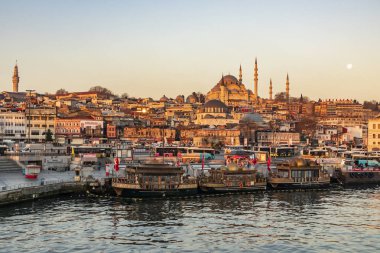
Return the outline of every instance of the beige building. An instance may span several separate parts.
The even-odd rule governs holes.
[[[376,117],[378,118],[369,119],[368,122],[368,139],[367,141],[368,143],[367,148],[368,146],[368,151],[376,151],[380,150],[380,117]]]
[[[263,131],[259,131],[256,133],[257,141],[258,145],[277,145],[281,144],[290,145],[298,145],[300,142],[300,134],[295,132],[275,132]]]
[[[239,80],[235,77],[231,75],[223,76],[219,82],[207,93],[206,99],[207,101],[212,100],[219,100],[228,106],[244,106],[253,101],[256,101],[256,97],[254,93],[250,90],[246,88],[242,81],[242,75],[240,71],[240,76]]]
[[[56,108],[46,108],[41,107],[39,108],[27,108],[25,111],[26,120],[27,126],[26,131],[26,138],[31,140],[33,142],[41,142],[45,140],[46,136],[46,132],[50,129],[53,135],[53,140],[54,138],[55,130]]]
[[[235,119],[231,114],[229,109],[224,103],[219,100],[211,100],[207,102],[206,102],[202,108],[197,112],[196,117],[195,124],[200,125],[207,125],[220,126],[220,125],[224,126],[228,124],[237,124],[239,123],[239,119]]]

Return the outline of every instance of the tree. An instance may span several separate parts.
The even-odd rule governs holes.
[[[129,98],[129,94],[127,93],[123,93],[123,95],[122,93],[120,97],[124,99],[125,99]]]
[[[115,96],[113,92],[110,90],[104,87],[100,86],[94,86],[89,89],[90,92],[94,92],[98,93],[98,94],[100,97],[109,98],[113,96]]]
[[[58,95],[62,95],[70,93],[66,90],[62,88],[58,90],[57,90],[55,94]]]
[[[286,92],[281,92],[276,94],[275,95],[275,101],[280,102],[287,102],[286,96]]]
[[[364,109],[370,109],[374,111],[378,111],[378,102],[374,100],[370,101],[364,101],[363,106]]]
[[[52,142],[53,140],[53,134],[51,130],[49,128],[46,133],[45,138],[46,142]]]

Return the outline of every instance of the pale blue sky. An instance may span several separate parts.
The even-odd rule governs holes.
[[[285,90],[285,74],[289,71],[291,95],[298,96],[302,93],[312,98],[340,98],[379,99],[380,41],[380,1],[331,1],[219,1],[161,1],[157,0],[145,1],[86,1],[82,0],[70,1],[34,1],[0,0],[0,90],[10,90],[13,67],[16,59],[19,63],[20,78],[20,90],[35,89],[41,92],[54,92],[61,87],[71,91],[85,90],[94,85],[102,85],[119,94],[126,92],[132,96],[160,98],[163,94],[173,97],[179,94],[187,95],[194,91],[208,92],[220,78],[222,73],[238,75],[239,63],[243,68],[243,81],[249,88],[253,88],[253,62],[257,55],[259,66],[259,96],[268,97],[269,77],[273,79],[274,93]],[[348,63],[354,64],[350,71],[346,67]]]

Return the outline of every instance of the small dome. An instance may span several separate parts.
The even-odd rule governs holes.
[[[189,95],[186,99],[186,102],[189,103],[196,103],[197,102],[197,98],[193,95]]]
[[[206,108],[218,108],[227,109],[227,107],[224,103],[219,100],[213,99],[215,100],[210,100],[205,103],[203,107]]]
[[[240,123],[254,123],[258,125],[259,126],[265,126],[267,125],[260,114],[254,113],[247,113],[240,119]]]
[[[162,102],[167,102],[169,99],[164,95],[165,96],[161,97],[159,101]]]

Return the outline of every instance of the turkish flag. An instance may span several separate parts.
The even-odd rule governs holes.
[[[114,167],[115,171],[118,171],[119,169],[119,159],[116,157],[114,160],[114,164],[115,162]]]
[[[268,157],[267,164],[267,168],[269,172],[271,171],[270,167],[271,163],[271,159],[272,158]]]

